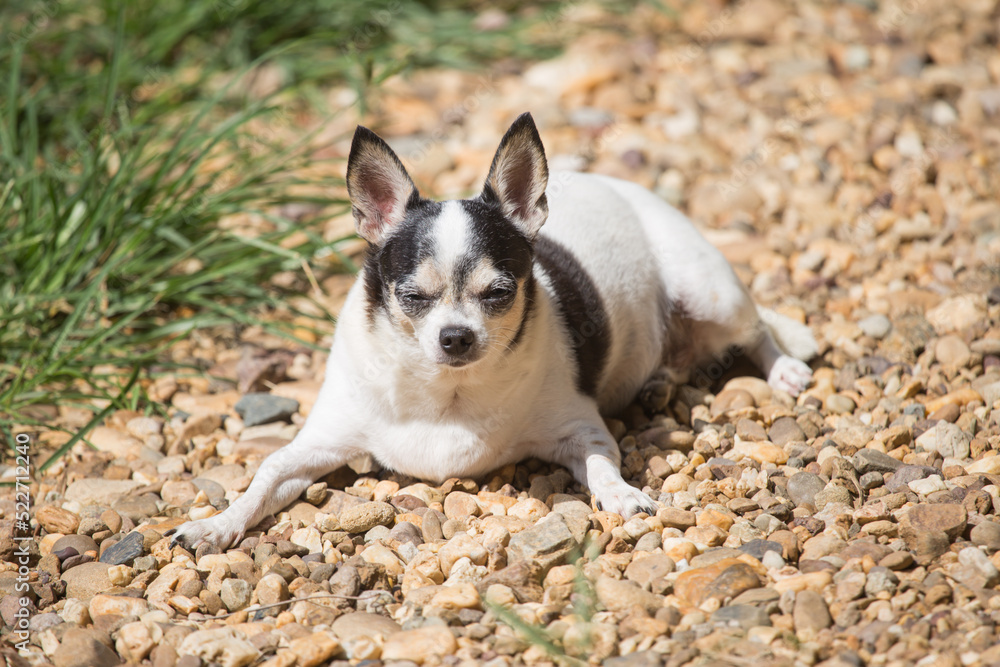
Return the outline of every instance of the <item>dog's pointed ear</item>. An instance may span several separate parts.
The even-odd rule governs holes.
[[[358,234],[374,245],[380,245],[395,226],[402,221],[408,208],[419,201],[419,193],[398,157],[383,139],[370,130],[359,125],[354,135],[347,167],[347,184]]]
[[[548,176],[547,164],[542,143],[530,113],[524,113],[515,120],[502,139],[491,166],[482,195],[483,201],[498,204],[504,214],[530,239],[534,239],[547,217],[548,210],[545,192]]]

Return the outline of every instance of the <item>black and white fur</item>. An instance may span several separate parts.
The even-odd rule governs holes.
[[[362,126],[356,131],[349,160],[347,181],[359,234],[371,243],[369,257],[343,308],[319,398],[297,438],[264,461],[248,490],[223,513],[179,527],[174,540],[194,547],[205,541],[224,547],[240,539],[249,528],[295,499],[315,480],[367,452],[386,468],[437,482],[450,477],[480,477],[501,466],[533,456],[566,466],[594,494],[598,507],[627,516],[657,510],[654,501],[621,478],[619,448],[602,420],[626,407],[664,363],[674,380],[682,379],[691,368],[739,344],[762,369],[772,386],[796,395],[810,382],[810,367],[779,349],[774,334],[789,352],[806,360],[817,348],[807,327],[757,307],[722,255],[701,236],[686,217],[640,186],[603,176],[572,173],[548,174],[543,146],[529,113],[514,122],[500,143],[482,193],[474,199],[436,202],[422,198],[398,158],[384,141]]]

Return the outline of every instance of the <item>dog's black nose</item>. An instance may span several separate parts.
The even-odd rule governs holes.
[[[475,336],[472,330],[467,328],[462,328],[454,327],[442,329],[440,333],[439,340],[442,349],[448,354],[452,356],[460,356],[469,351],[475,341]]]

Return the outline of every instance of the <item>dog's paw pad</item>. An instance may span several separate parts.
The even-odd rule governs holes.
[[[626,518],[630,517],[641,512],[645,512],[651,516],[656,514],[659,506],[646,494],[623,481],[619,481],[597,490],[593,489],[597,506],[600,510],[619,514]]]
[[[812,370],[807,364],[790,356],[784,355],[779,357],[772,367],[768,376],[768,382],[771,387],[784,391],[793,396],[799,395],[812,382]]]

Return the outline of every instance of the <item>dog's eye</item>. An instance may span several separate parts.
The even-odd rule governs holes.
[[[483,296],[483,299],[489,301],[503,301],[512,297],[514,293],[514,289],[501,285],[491,287]]]
[[[420,306],[432,301],[430,296],[424,294],[408,292],[400,295],[399,296],[400,301],[405,305]]]

